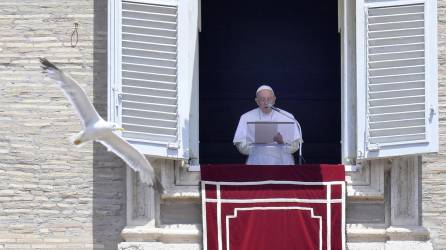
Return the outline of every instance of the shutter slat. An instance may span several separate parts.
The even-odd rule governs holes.
[[[374,16],[370,16],[369,19],[369,24],[381,23],[396,22],[400,21],[402,22],[406,21],[419,20],[424,20],[424,14],[423,12],[419,12],[417,13],[406,13],[399,15],[388,15]]]
[[[149,20],[153,20],[171,22],[175,22],[176,20],[176,15],[174,14],[169,14],[155,13],[139,11],[124,10],[123,13],[123,17],[130,17],[138,19]]]
[[[413,81],[417,81],[424,80],[425,78],[425,74],[423,73],[419,74],[410,74],[402,75],[404,74],[392,76],[382,76],[370,77],[369,80],[371,84],[380,83],[402,82]]]
[[[417,141],[421,141],[425,139],[426,135],[425,133],[419,133],[417,134],[395,135],[389,136],[374,137],[370,139],[370,143],[398,143],[408,141],[413,141],[411,142]]]
[[[420,111],[424,111],[425,109],[424,103],[414,103],[416,104],[396,105],[391,105],[383,107],[369,107],[369,114],[374,114],[376,115],[381,114],[394,113],[401,112]]]
[[[128,64],[133,64],[152,65],[156,65],[162,67],[169,67],[173,68],[176,67],[176,60],[168,59],[152,58],[148,57],[130,56],[123,56],[122,59],[124,61]]]
[[[158,97],[167,97],[176,98],[178,93],[174,90],[162,89],[155,88],[139,87],[124,85],[123,86],[123,92],[133,94],[150,95]]]
[[[386,91],[400,90],[409,89],[418,89],[423,88],[424,90],[425,83],[422,81],[416,81],[412,82],[395,82],[389,83],[375,84],[371,84],[369,85],[369,89],[371,92]]]
[[[152,103],[144,103],[129,101],[125,100],[124,102],[123,100],[123,110],[124,108],[137,109],[151,111],[157,111],[171,113],[176,113],[177,107],[176,105],[164,105]]]
[[[160,81],[176,83],[176,75],[159,74],[155,73],[146,73],[133,71],[129,71],[123,70],[122,75],[124,77],[129,78],[140,79],[149,80]]]
[[[420,20],[401,21],[399,20],[394,22],[374,23],[369,24],[369,29],[371,32],[374,31],[385,31],[400,30],[417,28],[419,29],[423,29],[424,22],[422,19]]]
[[[398,52],[390,53],[386,53],[371,55],[368,56],[370,61],[372,62],[375,61],[392,60],[407,59],[424,57],[424,50],[416,50],[414,51]]]
[[[391,106],[418,103],[424,103],[425,99],[424,95],[422,96],[406,96],[389,98],[375,99],[370,98],[372,99],[369,101],[370,108],[381,107],[386,107]]]
[[[417,88],[415,89],[400,89],[396,90],[376,91],[370,91],[370,98],[374,100],[381,99],[390,98],[394,98],[412,96],[422,96],[426,93],[424,88]]]
[[[144,95],[136,94],[127,93],[123,94],[123,100],[126,100],[135,102],[161,104],[172,105],[176,105],[176,98],[160,97]]]
[[[169,59],[173,60],[176,59],[177,55],[176,53],[159,51],[146,49],[147,50],[141,49],[127,48],[123,48],[123,52],[124,56],[130,55],[131,56],[137,56],[153,58],[166,59],[168,60]]]
[[[372,54],[381,54],[391,52],[403,52],[417,50],[424,50],[424,43],[410,43],[408,44],[389,45],[375,46],[370,46],[369,49],[369,53]]]
[[[159,74],[170,75],[174,76],[176,75],[176,71],[177,69],[173,67],[168,67],[156,65],[145,65],[141,64],[125,63],[122,67],[123,70],[126,70],[138,72],[151,72]]]
[[[153,118],[142,116],[144,117],[129,115],[122,115],[130,119],[139,120],[143,120],[143,122],[148,123],[152,123],[150,122],[161,124],[169,124],[166,126],[173,128],[177,127],[176,126],[176,120],[175,118],[171,119],[160,119],[159,117]],[[137,122],[131,122],[129,123],[138,124],[138,122]],[[161,126],[159,125],[152,125],[155,126]]]
[[[125,130],[133,131],[138,132],[143,132],[152,134],[165,135],[175,136],[176,134],[177,129],[176,128],[172,128],[160,127],[143,125],[139,124],[135,124],[127,123],[123,122],[122,125]]]
[[[402,55],[405,55],[412,52],[412,53],[415,52],[421,53],[419,52],[424,52],[424,48],[422,47],[416,50],[402,50],[401,47],[398,47],[398,50],[394,51],[383,52],[381,53],[373,52],[373,53],[369,51],[369,56],[373,62],[373,58],[375,58],[378,56],[394,56],[390,58],[393,59],[398,59],[400,58],[395,58],[395,56],[399,56],[402,59],[407,59],[407,57]]]
[[[382,15],[391,16],[396,16],[405,15],[413,13],[424,13],[424,6],[423,4],[419,4],[417,5],[403,5],[399,6],[383,7],[369,8],[368,12],[370,17],[377,16],[384,16]]]
[[[172,38],[176,38],[177,33],[176,30],[166,29],[162,29],[150,27],[143,27],[145,28],[135,26],[123,25],[123,28],[124,32],[134,34],[150,35],[155,36],[159,36]]]
[[[129,116],[123,116],[126,120],[127,124],[133,124],[144,125],[152,127],[158,127],[165,128],[176,129],[176,120],[166,120],[154,119],[137,117]]]
[[[163,44],[155,43],[144,42],[136,41],[123,40],[123,44],[122,44],[124,48],[133,49],[137,49],[145,51],[153,51],[168,52],[177,54],[176,53],[176,45]]]
[[[367,42],[369,46],[373,46],[390,45],[404,44],[413,43],[417,43],[424,42],[424,35],[419,35],[417,36],[406,36],[394,37],[390,37],[371,39],[369,38]]]
[[[174,90],[176,90],[176,83],[160,81],[151,81],[143,79],[127,78],[123,78],[123,84],[125,85],[139,87],[143,87],[159,89]]]
[[[420,65],[424,63],[424,57],[419,58],[400,59],[396,60],[387,60],[370,62],[369,65],[370,69],[380,68],[397,67],[407,66],[416,65]]]
[[[174,142],[178,139],[176,135],[172,136],[161,134],[156,134],[145,132],[134,131],[130,132],[128,131],[124,131],[123,134],[124,137],[130,139],[143,142],[148,142],[146,141],[163,143],[170,142]]]
[[[369,32],[368,36],[373,39],[374,38],[386,38],[393,37],[406,36],[423,35],[424,33],[424,29],[422,28],[410,28],[406,29],[399,29],[391,30],[379,31],[375,31]]]
[[[173,6],[156,5],[152,4],[138,3],[126,1],[123,1],[122,7],[123,11],[129,10],[130,11],[137,11],[147,13],[165,14],[170,15],[177,16],[177,8]]]
[[[156,43],[170,45],[176,45],[177,41],[177,39],[172,37],[160,36],[149,35],[143,34],[137,34],[133,33],[123,32],[122,39],[125,40],[136,41],[152,43]]]
[[[396,128],[376,129],[371,129],[370,131],[370,135],[371,137],[390,136],[400,135],[411,134],[415,134],[424,133],[425,131],[425,126],[415,126],[411,127],[405,126],[407,127]]]
[[[425,125],[425,121],[424,118],[420,118],[422,119],[412,119],[394,120],[378,122],[371,122],[370,125],[371,130],[376,129],[395,128],[407,126],[423,126]]]
[[[159,29],[176,30],[176,23],[174,22],[169,22],[157,20],[149,19],[145,19],[135,18],[131,16],[129,17],[124,16],[122,24],[126,26],[141,27],[141,28],[150,27],[156,27]]]
[[[411,119],[424,118],[424,110],[422,111],[414,111],[400,112],[384,113],[374,114],[370,114],[370,122],[387,121],[396,120]]]
[[[123,116],[128,116],[141,117],[148,118],[161,119],[172,120],[176,120],[177,116],[176,113],[153,111],[137,109],[129,108],[123,108],[122,111]]]
[[[370,76],[383,76],[400,75],[419,73],[424,73],[424,65],[410,65],[412,66],[398,67],[386,68],[370,69]]]

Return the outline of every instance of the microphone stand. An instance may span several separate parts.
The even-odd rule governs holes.
[[[293,117],[285,113],[280,109],[270,104],[267,106],[276,111],[282,115],[294,121],[296,124],[298,128],[300,134],[299,145],[298,162],[299,165],[302,165],[302,145],[303,141],[302,137],[302,132],[301,127],[298,121]]]

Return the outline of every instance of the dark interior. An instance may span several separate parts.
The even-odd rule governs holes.
[[[306,163],[339,163],[341,156],[340,57],[340,41],[337,25],[337,1],[324,1],[319,3],[285,0],[278,3],[262,0],[246,0],[242,1],[229,0],[225,1],[202,1],[202,30],[199,37],[200,49],[200,98],[200,163],[244,163],[246,158],[238,152],[232,142],[240,115],[256,107],[254,100],[256,88],[262,84],[268,84],[273,88],[277,97],[276,106],[292,113],[301,124],[304,142],[303,153]]]

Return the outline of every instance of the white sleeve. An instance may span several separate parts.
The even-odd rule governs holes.
[[[233,140],[234,143],[245,141],[246,141],[246,121],[243,115],[240,118],[235,134]]]
[[[251,153],[250,146],[249,148],[247,141],[246,143],[246,139],[245,141],[236,142],[234,143],[240,153],[245,155],[249,155]]]
[[[284,148],[286,152],[292,154],[296,152],[299,148],[299,141],[301,140],[297,139],[299,140],[295,140],[290,143],[286,143]]]

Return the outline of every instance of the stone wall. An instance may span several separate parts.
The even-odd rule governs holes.
[[[81,128],[78,118],[59,89],[53,82],[43,81],[37,57],[46,57],[70,73],[85,89],[102,116],[106,117],[106,97],[107,87],[106,74],[107,0],[48,0],[44,1],[28,0],[21,1],[1,0],[0,5],[0,202],[0,248],[29,249],[36,248],[115,249],[121,240],[120,232],[126,223],[125,198],[125,168],[123,162],[105,150],[101,145],[90,143],[81,148],[74,148],[67,139]],[[439,0],[439,39],[440,154],[423,157],[422,182],[422,224],[430,230],[435,249],[446,249],[446,155],[445,151],[446,127],[446,0]],[[79,23],[77,44],[75,34],[71,40],[75,22]]]
[[[0,4],[0,171],[0,248],[28,249],[32,248],[115,249],[121,240],[120,233],[125,224],[125,167],[121,160],[106,152],[102,145],[89,143],[81,148],[74,147],[68,140],[71,134],[78,132],[81,127],[79,120],[63,94],[53,81],[44,81],[39,66],[38,57],[46,57],[68,72],[81,83],[103,117],[106,117],[107,79],[106,71],[107,25],[107,0],[47,0],[43,1],[27,0],[22,1],[2,0]],[[78,34],[71,38],[75,22],[79,23]]]
[[[435,155],[423,156],[422,181],[422,186],[423,200],[422,209],[423,213],[422,224],[430,230],[433,244],[435,249],[446,249],[446,0],[438,0],[438,32],[439,84],[439,112],[440,124],[439,122],[440,145],[439,154]]]

